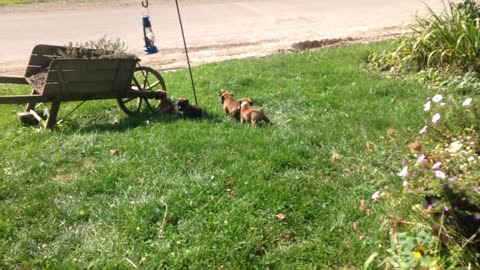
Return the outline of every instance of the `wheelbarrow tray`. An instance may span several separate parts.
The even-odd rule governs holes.
[[[54,55],[60,50],[65,50],[66,47],[46,45],[37,45],[33,50],[26,70],[25,77],[0,77],[0,83],[27,84],[27,78],[44,70],[48,67],[48,71],[45,82],[42,87],[34,88],[31,95],[0,96],[0,104],[9,104],[28,103],[26,112],[34,109],[36,103],[43,102],[51,102],[50,116],[46,124],[46,128],[52,128],[55,124],[57,114],[60,102],[71,101],[80,101],[106,99],[137,98],[154,98],[154,93],[137,91],[132,90],[132,81],[138,59],[54,59]]]

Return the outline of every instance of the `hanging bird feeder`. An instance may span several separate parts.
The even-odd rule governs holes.
[[[152,27],[150,20],[149,12],[148,8],[149,4],[148,5],[148,0],[146,0],[146,5],[142,0],[142,5],[144,8],[142,20],[144,39],[145,44],[144,49],[144,53],[148,55],[149,54],[153,54],[158,52],[158,48],[154,45],[155,41],[155,36],[153,32]]]

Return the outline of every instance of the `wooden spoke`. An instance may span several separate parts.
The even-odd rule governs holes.
[[[144,89],[146,89],[146,85],[148,84],[148,73],[150,72],[146,71],[145,73],[142,71],[144,82],[143,80],[143,85],[142,89],[146,90]]]
[[[146,89],[150,90],[153,90],[154,88],[155,87],[161,84],[161,82],[159,81],[157,81],[152,84],[148,83],[148,88]],[[162,89],[161,87],[160,89]]]
[[[133,78],[133,82],[137,88],[134,90],[141,90],[142,88],[140,85],[140,84],[136,78],[134,76]],[[133,89],[133,84],[132,87]]]
[[[140,111],[141,106],[143,101],[143,98],[138,98],[139,102],[138,100],[137,110],[136,108],[136,113],[139,113]]]
[[[128,99],[124,99],[123,102],[126,103],[130,102],[131,101],[137,99],[135,98],[126,98]]]

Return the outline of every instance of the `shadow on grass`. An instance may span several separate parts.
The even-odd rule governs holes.
[[[122,132],[133,129],[148,124],[171,124],[180,121],[206,121],[214,123],[223,122],[215,115],[208,115],[199,119],[185,119],[177,113],[173,113],[171,114],[147,114],[145,115],[124,117],[119,121],[115,123],[105,122],[104,121],[85,125],[79,122],[69,122],[62,130],[62,132],[71,133],[79,133],[106,132]],[[91,121],[95,122],[95,120]]]

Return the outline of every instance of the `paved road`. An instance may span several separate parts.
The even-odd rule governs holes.
[[[196,63],[207,62],[231,58],[266,54],[279,49],[287,49],[292,42],[305,40],[381,34],[386,30],[398,29],[393,27],[412,22],[416,12],[425,10],[425,3],[437,10],[443,6],[440,0],[225,0],[179,0],[188,43],[192,53],[192,60]],[[141,55],[143,45],[141,27],[142,8],[139,1],[119,0],[107,3],[86,4],[78,5],[56,4],[38,4],[18,7],[0,8],[0,74],[21,74],[33,46],[40,43],[64,45],[70,42],[93,40],[106,36],[123,40],[131,51]],[[170,67],[184,63],[184,57],[181,52],[182,44],[174,0],[150,0],[150,15],[161,53],[151,56],[142,57],[145,61],[160,67]]]

